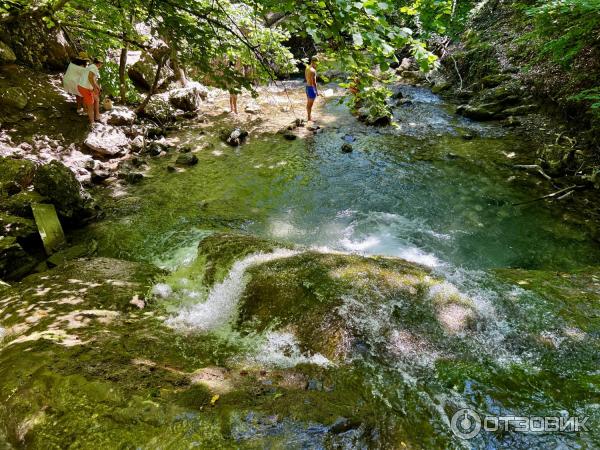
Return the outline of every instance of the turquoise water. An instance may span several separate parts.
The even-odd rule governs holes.
[[[79,238],[97,238],[100,255],[147,261],[176,272],[164,283],[176,292],[183,276],[196,288],[171,301],[189,306],[206,300],[207,307],[189,314],[181,308],[187,326],[201,333],[212,333],[206,325],[212,308],[235,307],[236,283],[244,277],[245,266],[225,280],[222,290],[206,298],[207,287],[185,268],[194,262],[199,241],[217,231],[234,231],[329,253],[335,252],[399,257],[431,268],[434,275],[446,280],[444,295],[462,295],[472,300],[479,320],[471,331],[449,336],[428,328],[420,308],[399,301],[365,307],[345,303],[339,314],[363,337],[352,345],[351,359],[335,373],[343,380],[357,376],[361,394],[378,405],[379,434],[367,438],[348,435],[341,447],[428,448],[590,448],[599,445],[597,432],[577,434],[484,433],[469,442],[456,439],[448,428],[452,410],[468,406],[482,413],[510,415],[586,415],[598,419],[600,314],[593,289],[587,316],[542,287],[557,273],[593,269],[599,259],[600,251],[583,220],[575,214],[564,215],[558,206],[539,202],[517,205],[545,194],[552,188],[511,168],[511,164],[531,161],[537,144],[494,125],[478,125],[453,116],[448,106],[425,90],[405,88],[414,103],[395,112],[400,128],[375,131],[352,121],[344,107],[331,102],[326,109],[341,120],[308,140],[285,141],[281,136],[254,136],[240,148],[229,147],[192,126],[176,134],[179,141],[198,147],[199,165],[171,174],[166,169],[172,157],[152,161],[146,181],[128,188],[125,197],[106,200],[107,219],[84,230]],[[312,435],[301,422],[284,422],[277,437],[307,447],[326,445],[317,427]],[[234,442],[246,442],[250,436],[269,442],[269,431],[256,424],[233,432]],[[398,442],[385,433],[388,422],[403,428],[406,441]],[[354,152],[344,155],[339,149],[344,140],[352,140]],[[498,275],[504,269],[525,269],[523,273]],[[473,141],[461,138],[465,132],[477,134]],[[302,363],[316,362],[296,354]]]

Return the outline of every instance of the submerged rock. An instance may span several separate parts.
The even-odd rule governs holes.
[[[344,153],[350,153],[354,150],[353,149],[352,145],[348,143],[344,143],[341,147],[341,151]]]
[[[179,155],[174,163],[180,166],[192,166],[197,164],[198,160],[197,156],[191,153],[184,153],[180,155]]]
[[[223,130],[221,134],[221,138],[228,144],[232,146],[238,146],[242,144],[248,136],[249,134],[248,132],[239,128],[235,128],[233,131]]]

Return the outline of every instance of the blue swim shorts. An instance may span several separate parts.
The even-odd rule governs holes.
[[[317,91],[315,87],[313,86],[307,85],[306,88],[306,94],[309,99],[315,99],[317,96]]]

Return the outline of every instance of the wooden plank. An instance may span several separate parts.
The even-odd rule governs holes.
[[[32,203],[31,206],[36,224],[45,249],[47,254],[50,255],[60,248],[65,242],[65,238],[64,233],[56,212],[54,205],[50,204],[42,204]]]

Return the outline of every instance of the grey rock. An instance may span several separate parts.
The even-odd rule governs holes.
[[[107,124],[110,125],[119,126],[132,125],[136,119],[136,115],[134,111],[128,108],[121,106],[114,106],[110,111],[105,114],[107,117]]]
[[[147,52],[143,52],[139,60],[128,69],[128,75],[135,85],[140,88],[147,91],[152,87],[157,68],[157,63],[151,54]],[[168,67],[164,66],[161,70],[159,77],[158,88],[163,88],[167,83],[168,79],[173,73]]]
[[[208,93],[208,88],[197,82],[189,82],[186,87],[172,90],[169,94],[169,101],[173,106],[186,112],[193,112],[200,108],[202,101],[206,100]]]
[[[85,139],[84,144],[87,147],[93,152],[99,155],[111,157],[121,155],[127,153],[130,148],[130,141],[122,130],[111,125],[95,124],[92,130]]]

